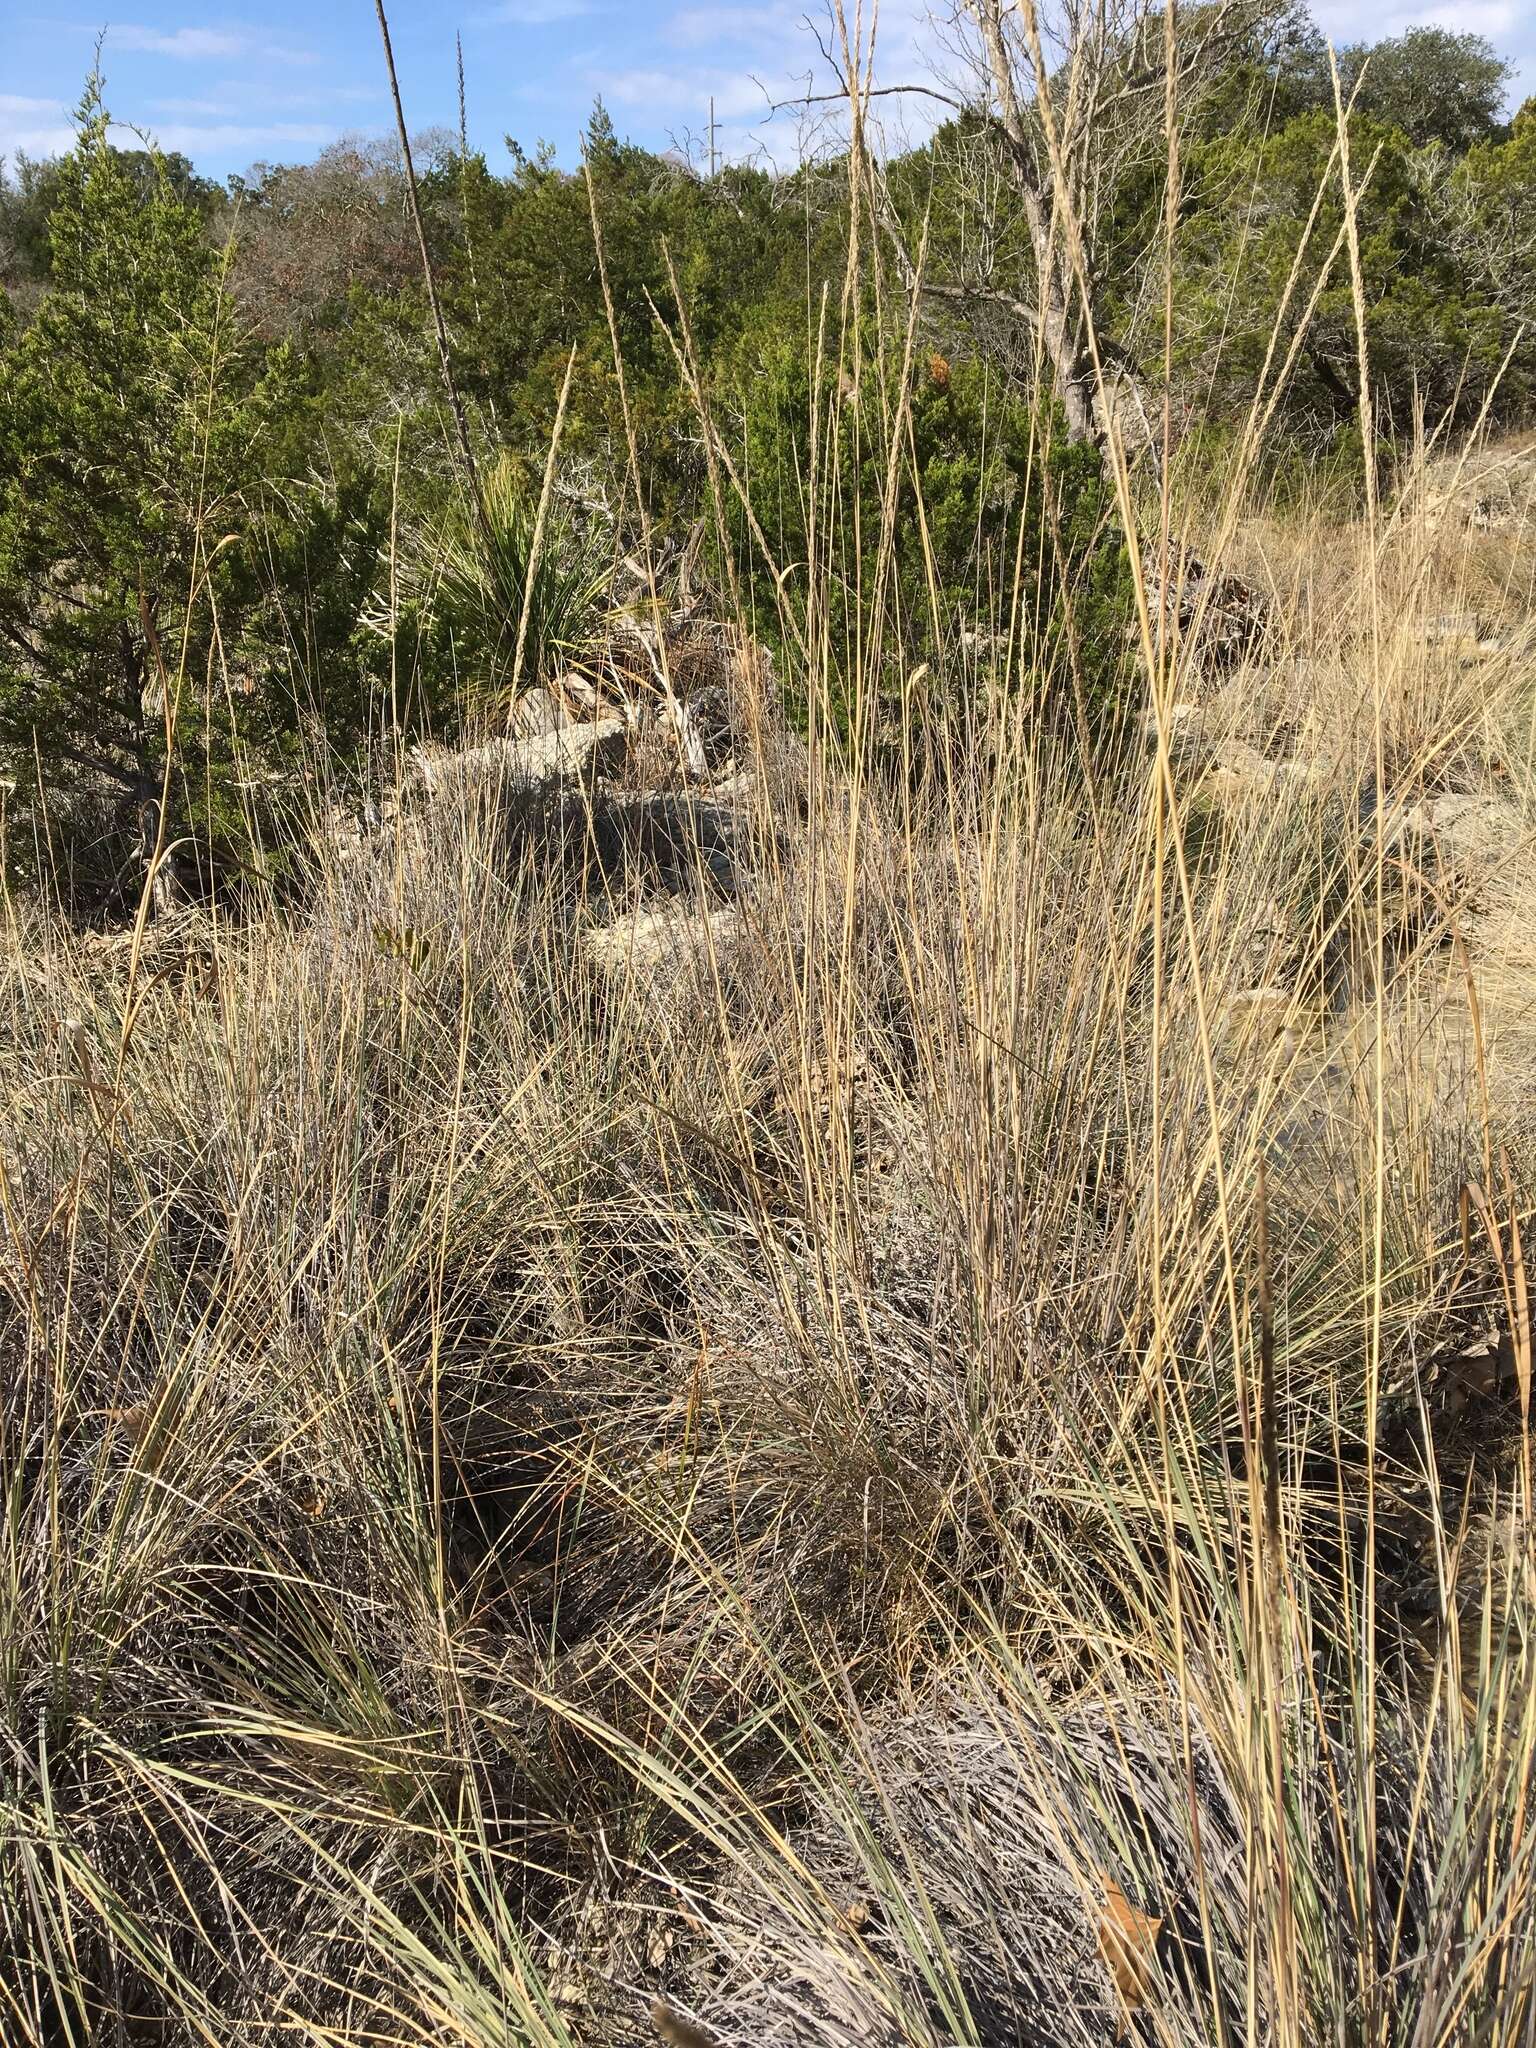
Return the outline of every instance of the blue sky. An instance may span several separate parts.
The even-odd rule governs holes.
[[[568,162],[594,95],[602,93],[620,132],[653,146],[701,144],[713,94],[722,149],[788,161],[796,152],[800,121],[794,114],[768,115],[768,101],[804,92],[807,75],[822,69],[806,12],[824,20],[818,1],[734,0],[713,7],[696,0],[463,0],[461,15],[425,0],[391,0],[391,24],[411,127],[457,123],[453,32],[463,34],[471,136],[498,166],[506,133],[529,145],[547,137]],[[373,0],[249,0],[241,12],[214,13],[182,0],[123,0],[132,14],[107,20],[102,58],[113,112],[220,177],[257,161],[306,159],[339,134],[383,132],[390,123]],[[0,1],[0,153],[46,154],[69,144],[68,112],[88,71],[102,19],[63,0],[63,17],[46,15],[29,0]],[[1536,12],[1517,0],[1314,0],[1317,17],[1337,40],[1387,35],[1421,19],[1484,33],[1520,66],[1516,98],[1536,90]],[[882,0],[880,73],[890,80],[916,77],[946,60],[924,0]]]

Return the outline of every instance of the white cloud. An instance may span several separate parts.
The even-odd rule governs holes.
[[[74,130],[63,101],[0,92],[0,155],[10,159],[20,154],[35,158],[54,155],[69,148],[74,140]]]
[[[1507,105],[1515,107],[1536,88],[1536,16],[1523,0],[1388,0],[1386,7],[1371,4],[1371,0],[1316,0],[1314,11],[1320,27],[1337,44],[1377,41],[1398,36],[1413,26],[1436,25],[1457,32],[1483,35],[1515,69]]]
[[[220,103],[182,100],[155,103],[163,111],[184,116],[213,115],[212,119],[185,118],[145,128],[155,143],[166,152],[180,152],[192,159],[246,151],[255,154],[281,147],[314,151],[334,139],[337,127],[328,123],[216,118],[237,111]],[[75,145],[76,133],[63,101],[0,93],[0,154],[13,159],[19,152],[35,158],[65,153]],[[113,131],[124,147],[140,146],[138,126],[114,121]]]
[[[108,27],[106,41],[125,50],[191,60],[201,60],[238,57],[246,49],[246,39],[242,36],[214,31],[186,28],[168,32],[131,24]]]
[[[664,21],[663,38],[687,58],[673,65],[642,64],[620,69],[598,52],[578,53],[572,68],[616,110],[644,110],[649,122],[700,148],[714,100],[717,147],[726,159],[750,159],[788,166],[824,144],[837,147],[845,125],[843,108],[833,100],[807,102],[807,95],[830,95],[837,85],[807,24],[818,17],[818,0],[750,0],[728,9],[710,9],[691,0]],[[933,29],[928,0],[882,0],[876,60],[877,84],[926,82],[945,52]],[[922,139],[938,117],[931,101],[884,98],[873,104],[870,125],[895,148]]]
[[[712,96],[718,119],[764,114],[768,108],[762,91],[749,77],[701,68],[696,71],[668,71],[641,69],[618,72],[593,71],[590,80],[606,101],[621,107],[643,107],[697,114],[701,109],[706,113]]]
[[[31,127],[23,126],[13,127],[0,120],[0,157],[10,160],[23,155],[34,160],[49,158],[66,153],[73,145],[75,137],[73,127],[63,123],[52,126]]]
[[[493,26],[508,25],[527,27],[547,26],[582,17],[594,11],[589,0],[500,0],[500,4],[474,18],[477,25]]]
[[[770,6],[740,6],[731,8],[729,15],[713,7],[688,7],[674,13],[666,23],[665,33],[672,43],[691,48],[724,43],[765,43],[771,39],[780,41],[796,24],[798,17],[781,8]]]
[[[373,86],[346,86],[294,93],[284,93],[275,97],[270,94],[263,94],[263,104],[291,109],[328,107],[340,103],[382,103],[384,95],[381,89]]]
[[[220,122],[171,124],[155,130],[154,138],[162,150],[184,154],[195,162],[229,152],[249,151],[260,152],[281,144],[316,150],[336,138],[335,125],[314,123],[258,123]]]
[[[808,0],[748,0],[727,9],[688,4],[667,17],[662,28],[663,39],[687,59],[672,65],[640,65],[619,69],[593,51],[578,58],[577,65],[587,84],[618,111],[643,110],[649,121],[700,148],[704,143],[713,101],[716,147],[726,159],[793,159],[798,151],[792,111],[773,116],[773,103],[803,99],[809,87],[819,88],[820,59],[815,42],[805,29]]]
[[[239,113],[238,107],[227,101],[198,99],[168,98],[149,102],[150,111],[158,115],[165,115],[200,118],[229,118]]]
[[[218,83],[209,97],[165,97],[146,102],[150,112],[157,116],[178,116],[191,119],[253,121],[256,116],[318,114],[359,103],[378,103],[383,95],[374,88],[346,87],[298,92],[271,91],[263,85],[229,80]]]
[[[288,64],[313,62],[311,53],[269,41],[244,28],[216,29],[196,27],[162,30],[139,24],[114,25],[106,31],[106,47],[190,62],[255,59]]]
[[[1398,35],[1410,27],[1434,24],[1462,33],[1478,33],[1498,43],[1509,41],[1526,25],[1524,11],[1509,0],[1448,0],[1401,0],[1384,8],[1354,0],[1320,0],[1314,11],[1322,29],[1337,41],[1377,41]]]

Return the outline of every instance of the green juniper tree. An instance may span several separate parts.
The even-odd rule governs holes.
[[[33,321],[0,351],[0,752],[12,781],[33,773],[117,792],[140,821],[153,815],[169,766],[179,798],[206,813],[237,732],[260,707],[262,679],[241,644],[241,625],[262,599],[254,534],[276,444],[294,428],[300,396],[291,360],[281,351],[266,360],[236,330],[220,252],[209,241],[202,218],[165,176],[139,176],[108,143],[109,118],[94,78],[79,107],[77,146],[60,164],[49,224],[50,284]]]
[[[1497,135],[1513,69],[1481,35],[1433,26],[1414,26],[1399,36],[1373,45],[1355,44],[1338,53],[1341,81],[1346,97],[1358,90],[1356,105],[1382,122],[1396,127],[1418,145],[1438,142],[1451,151],[1462,152]]]
[[[20,151],[9,165],[0,163],[0,280],[23,289],[47,284],[51,258],[49,238],[50,218],[68,178],[67,158],[32,158]],[[177,198],[195,209],[206,222],[213,222],[229,200],[219,183],[200,175],[183,153],[142,148],[125,150],[109,144],[117,164],[142,195],[168,188]]]
[[[1237,417],[1251,392],[1277,323],[1288,344],[1317,285],[1287,397],[1286,423],[1301,444],[1314,450],[1335,445],[1355,432],[1358,337],[1349,267],[1337,257],[1322,275],[1343,214],[1343,197],[1329,167],[1337,129],[1331,110],[1301,115],[1267,137],[1237,130],[1189,150],[1185,172],[1189,210],[1176,256],[1175,345],[1183,387],[1210,422]],[[1357,111],[1351,118],[1352,157],[1371,171],[1359,203],[1358,232],[1369,358],[1379,416],[1391,429],[1410,434],[1417,408],[1434,422],[1447,415],[1469,424],[1502,375],[1511,396],[1524,367],[1518,288],[1529,240],[1495,231],[1500,209],[1489,199],[1500,172],[1516,187],[1512,148],[1484,145],[1454,166],[1440,144],[1417,150],[1403,130]],[[1302,289],[1286,289],[1297,260],[1302,261]],[[1502,259],[1509,294],[1500,293],[1493,274]],[[1512,341],[1516,359],[1503,368]]]

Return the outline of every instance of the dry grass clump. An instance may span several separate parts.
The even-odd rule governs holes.
[[[93,940],[9,903],[0,1098],[0,2037],[32,2048],[623,2043],[653,2029],[672,2043],[1362,2043],[1515,2048],[1536,2028],[1529,1287],[1531,1161],[1533,599],[1520,527],[1435,515],[1424,460],[1356,526],[1242,518],[1243,475],[1210,517],[1209,561],[1242,555],[1271,602],[1249,660],[1214,676],[1130,549],[1146,721],[1095,737],[1082,707],[1036,716],[1070,627],[1005,594],[981,621],[945,620],[967,693],[892,750],[873,729],[897,667],[892,532],[847,548],[848,479],[831,463],[782,681],[808,717],[803,747],[763,724],[774,698],[739,605],[671,647],[642,607],[628,628],[662,715],[611,731],[580,774],[518,781],[499,743],[373,796],[362,833],[316,832],[302,895]],[[891,399],[881,520],[904,512],[905,400]],[[1142,482],[1110,447],[1122,526],[1136,529]],[[754,684],[714,716],[696,668]],[[811,431],[837,442],[833,349]]]
[[[4,2038],[18,2042],[619,2041],[652,2024],[730,2041],[1518,2040],[1532,2015],[1528,1202],[1526,1078],[1502,1052],[1526,987],[1484,940],[1489,892],[1521,874],[1531,763],[1491,735],[1518,730],[1528,670],[1497,651],[1468,671],[1431,660],[1422,577],[1360,652],[1388,794],[1361,767],[1333,621],[1298,610],[1275,662],[1226,684],[1192,743],[1092,766],[1048,735],[995,734],[995,775],[915,801],[812,749],[798,801],[742,813],[728,901],[703,861],[574,867],[497,797],[453,788],[353,850],[321,847],[307,903],[114,947],[13,912],[4,1040],[3,1853]],[[1434,870],[1386,827],[1449,788],[1481,797],[1485,835]],[[583,937],[639,914],[686,935],[677,971],[622,969]],[[1365,617],[1396,559],[1383,540],[1332,602]]]

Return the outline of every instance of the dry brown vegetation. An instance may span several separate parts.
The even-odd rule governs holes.
[[[1136,577],[1142,706],[1113,744],[1037,704],[1044,661],[1006,599],[964,660],[958,730],[930,725],[896,772],[872,710],[887,677],[885,551],[839,646],[811,562],[794,673],[810,732],[788,731],[743,616],[727,604],[701,670],[732,697],[730,757],[688,776],[657,646],[660,706],[533,782],[492,741],[453,770],[394,764],[354,834],[317,815],[297,893],[152,920],[105,939],[9,901],[0,1118],[0,2035],[19,2044],[792,2044],[1355,2043],[1514,2048],[1536,2028],[1530,1237],[1536,677],[1529,512],[1480,507],[1449,457],[1417,455],[1361,518],[1257,510],[1239,472],[1217,506],[1151,505],[1111,445],[1123,519],[1157,535],[1190,521],[1269,603],[1263,645],[1218,676]],[[873,462],[905,462],[899,394]]]
[[[1094,768],[983,689],[996,773],[882,787],[826,739],[759,746],[733,789],[735,880],[557,857],[547,800],[493,776],[442,787],[358,847],[319,836],[305,905],[85,940],[12,905],[5,1046],[4,2029],[6,2040],[499,2042],[701,2037],[729,2041],[1524,2040],[1532,2011],[1528,1223],[1532,950],[1529,535],[1427,522],[1409,493],[1376,532],[1254,520],[1240,543],[1279,601],[1268,655],[1215,690],[1172,675],[1158,743]],[[622,805],[626,768],[564,797],[583,816]]]

